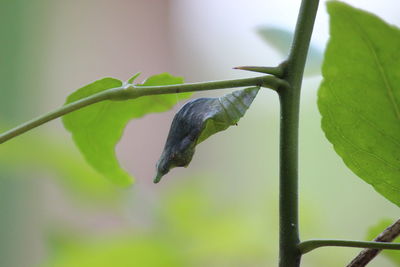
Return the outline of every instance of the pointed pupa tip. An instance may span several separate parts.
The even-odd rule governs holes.
[[[162,177],[163,176],[159,173],[158,172],[155,178],[154,177],[153,183],[155,184],[159,183]]]

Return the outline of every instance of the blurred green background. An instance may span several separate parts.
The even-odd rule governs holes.
[[[137,178],[132,188],[117,188],[88,167],[58,119],[0,146],[0,267],[11,267],[194,266],[276,266],[278,258],[278,130],[279,109],[277,95],[264,89],[239,124],[199,145],[189,169],[175,169],[158,185],[151,184],[155,164],[162,150],[173,115],[182,104],[178,104],[171,112],[150,115],[129,124],[117,149],[121,164]],[[0,102],[0,128],[4,130],[62,105],[67,95],[77,88],[101,77],[110,76],[125,80],[139,70],[142,78],[165,71],[185,77],[188,82],[245,77],[253,75],[230,69],[239,65],[276,65],[284,59],[285,35],[293,30],[300,1],[239,0],[235,1],[141,0],[54,1],[46,0],[0,0],[0,60],[1,95]],[[317,19],[313,41],[314,51],[308,66],[310,75],[304,80],[301,116],[300,143],[300,227],[302,239],[321,238],[366,239],[368,229],[383,218],[397,219],[400,211],[348,170],[323,136],[316,104],[316,93],[320,78],[317,69],[318,61],[328,37],[328,18],[322,1]],[[344,266],[358,253],[358,249],[322,248],[303,256],[303,266]],[[400,26],[397,1],[354,1],[345,1],[378,14],[391,23]],[[397,266],[393,262],[380,255],[370,266]],[[259,36],[260,27],[271,29],[266,36]],[[283,42],[266,42],[265,38],[281,38]],[[213,92],[206,95],[219,95],[224,92]]]

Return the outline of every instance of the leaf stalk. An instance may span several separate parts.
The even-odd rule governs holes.
[[[269,88],[275,90],[286,86],[286,82],[276,77],[269,75],[258,77],[239,79],[216,81],[182,84],[158,86],[148,86],[130,85],[109,89],[71,103],[63,106],[53,111],[35,118],[20,125],[1,134],[0,135],[0,144],[12,139],[37,127],[50,121],[74,111],[99,102],[107,100],[117,100],[119,101],[132,99],[144,96],[153,95],[179,93],[201,91],[221,89],[242,87],[247,86],[259,86]]]
[[[345,247],[363,248],[382,249],[400,250],[400,243],[390,243],[384,242],[364,241],[345,240],[341,240],[331,239],[333,240],[325,239],[317,239],[313,240],[309,240],[302,242],[298,244],[298,248],[301,254],[305,254],[317,248],[326,246]]]

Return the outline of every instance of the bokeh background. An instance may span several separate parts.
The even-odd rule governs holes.
[[[151,184],[155,164],[162,150],[173,115],[183,103],[179,103],[171,112],[150,115],[129,124],[116,150],[121,163],[137,180],[131,188],[118,188],[91,169],[80,155],[58,119],[2,145],[0,151],[0,267],[9,267],[202,266],[276,266],[278,258],[278,130],[279,107],[277,96],[270,90],[263,89],[239,125],[213,137],[198,147],[190,167],[186,169],[175,169],[158,185]],[[300,1],[290,0],[202,0],[69,0],[0,0],[0,93],[0,128],[4,130],[62,105],[67,95],[76,89],[99,78],[110,76],[125,80],[138,71],[142,72],[140,79],[165,71],[184,77],[189,82],[246,77],[254,74],[231,70],[236,65],[277,65],[284,59],[285,41],[293,31]],[[322,0],[316,22],[313,38],[313,58],[308,64],[308,74],[303,84],[300,139],[300,227],[302,239],[321,238],[365,239],[368,229],[383,218],[394,219],[399,218],[399,209],[379,195],[368,185],[349,171],[326,140],[320,128],[320,118],[316,105],[316,92],[321,78],[318,71],[320,57],[328,38],[328,17]],[[322,248],[303,256],[303,266],[344,266],[358,253],[358,249]],[[345,2],[377,14],[392,24],[400,25],[398,1],[349,0]],[[397,266],[380,255],[370,266]],[[221,92],[210,92],[205,95],[221,95]]]

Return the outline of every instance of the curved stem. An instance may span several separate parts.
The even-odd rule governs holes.
[[[0,135],[0,144],[5,142],[13,138],[31,130],[45,123],[57,118],[74,111],[95,103],[106,100],[109,97],[107,91],[102,92],[98,93],[63,106],[53,111],[33,119],[5,132]]]
[[[305,254],[317,248],[326,246],[345,247],[366,248],[381,249],[385,249],[400,250],[400,243],[375,242],[371,241],[364,241],[342,240],[322,240],[324,239],[318,240],[309,240],[302,242],[298,245],[298,249],[300,250],[301,254]]]
[[[52,120],[74,111],[101,101],[108,100],[125,100],[137,98],[142,96],[164,94],[178,93],[209,90],[231,88],[247,86],[260,86],[275,89],[279,87],[285,87],[286,82],[274,76],[263,76],[259,77],[240,79],[194,83],[159,86],[137,86],[129,85],[122,87],[109,89],[63,106],[53,111],[26,122],[10,130],[0,134],[0,144]]]
[[[294,38],[283,78],[290,84],[290,90],[278,90],[281,104],[280,156],[280,242],[280,252],[279,267],[296,267],[300,265],[301,254],[297,246],[299,242],[298,211],[298,138],[299,116],[300,93],[304,69],[315,18],[319,2],[318,0],[302,0],[297,23]]]

